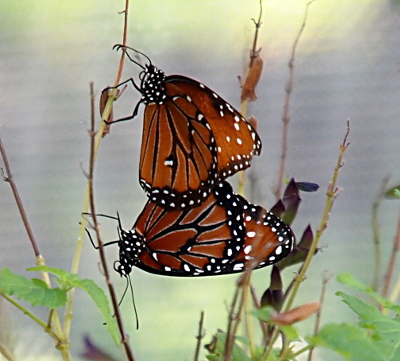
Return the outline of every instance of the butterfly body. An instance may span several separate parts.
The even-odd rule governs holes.
[[[237,172],[249,168],[253,155],[259,155],[261,151],[261,141],[256,132],[240,113],[218,95],[203,84],[185,76],[177,75],[166,76],[163,72],[151,64],[146,66],[140,75],[140,86],[134,85],[143,95],[135,109],[135,115],[140,104],[145,104],[140,164],[140,184],[151,200],[167,209],[181,210],[198,206],[206,199],[216,184]]]
[[[231,187],[228,183],[224,182],[217,185],[213,191],[201,206],[184,211],[180,210],[167,210],[149,200],[131,231],[121,231],[121,238],[119,242],[120,254],[119,266],[115,269],[124,277],[130,273],[134,266],[148,272],[161,275],[187,277],[196,276],[207,276],[242,272],[251,261],[255,262],[254,267],[259,268],[277,262],[288,254],[292,250],[294,237],[289,227],[278,218],[261,207],[252,205],[243,198],[233,192]]]

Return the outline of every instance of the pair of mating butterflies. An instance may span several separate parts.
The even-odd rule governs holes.
[[[130,60],[142,68],[139,87],[132,79],[127,80],[141,93],[142,97],[131,116],[120,120],[134,118],[141,103],[145,104],[140,163],[140,184],[150,198],[132,229],[124,232],[120,225],[119,254],[120,258],[114,269],[123,276],[129,276],[133,266],[154,274],[174,276],[206,276],[241,272],[253,260],[255,269],[278,262],[291,252],[295,238],[289,227],[277,217],[259,206],[254,206],[235,193],[225,179],[238,171],[248,168],[253,155],[259,155],[261,151],[261,140],[254,129],[241,114],[208,87],[192,79],[178,75],[167,76],[153,65],[148,57],[134,49],[118,46],[125,51]],[[125,49],[129,49],[146,57],[149,63],[144,67],[129,56]]]

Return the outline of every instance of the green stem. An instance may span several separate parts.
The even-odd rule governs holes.
[[[104,119],[108,119],[111,113],[112,109],[112,105],[115,99],[116,89],[114,89],[109,97],[102,116],[102,120],[99,129],[96,134],[95,139],[94,160],[96,160],[100,143],[102,139],[104,129],[106,125]],[[71,273],[77,274],[78,273],[81,256],[82,252],[83,244],[83,239],[85,235],[85,231],[87,224],[87,220],[83,217],[81,221],[76,247],[71,269]],[[65,313],[64,326],[64,335],[68,337],[70,333],[71,327],[72,317],[72,309],[74,298],[74,289],[71,290],[68,295]],[[89,207],[89,192],[90,190],[89,181],[88,181],[85,192],[82,210],[82,214],[88,213]]]
[[[290,310],[293,304],[299,288],[305,277],[307,271],[317,248],[319,241],[327,226],[331,209],[337,192],[337,186],[336,186],[341,167],[343,166],[343,157],[348,145],[347,140],[350,130],[349,119],[347,122],[347,132],[343,142],[340,146],[340,149],[337,164],[334,170],[332,180],[328,187],[326,194],[327,198],[324,209],[323,215],[318,229],[305,261],[301,268],[299,273],[295,278],[287,301],[283,310],[284,313]],[[265,352],[259,361],[263,361],[267,360],[268,356],[271,352],[276,341],[279,335],[279,331],[275,327],[270,342]]]
[[[49,334],[57,343],[61,342],[60,338],[58,336],[52,329],[48,327],[48,324],[35,315],[30,311],[12,298],[8,295],[1,293],[0,293],[6,300],[12,304],[36,323],[43,328],[45,332]]]
[[[292,356],[294,360],[297,356],[299,356],[303,353],[311,349],[313,347],[310,345],[308,345],[306,346],[294,353],[293,354]]]
[[[8,361],[14,361],[14,360],[12,356],[5,347],[0,344],[0,354],[3,355],[4,358]]]

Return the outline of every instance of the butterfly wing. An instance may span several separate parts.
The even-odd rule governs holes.
[[[248,202],[244,198],[240,197],[244,208],[244,221],[246,232],[245,241],[242,249],[234,261],[230,266],[232,272],[239,272],[244,270],[247,265],[256,268],[261,268],[278,262],[287,256],[293,249],[295,239],[294,235],[289,226],[285,224],[282,220],[270,212],[266,211],[263,207],[254,205]]]
[[[217,185],[208,198],[201,206],[183,211],[176,211],[167,210],[150,201],[146,205],[132,230],[127,232],[123,232],[120,244],[120,270],[127,272],[134,266],[151,273],[170,276],[206,276],[235,273],[243,271],[250,261],[256,262],[254,268],[260,268],[275,263],[286,256],[292,250],[294,238],[290,228],[274,215],[261,207],[252,205],[233,192],[231,187],[226,181]]]
[[[252,156],[261,152],[261,141],[253,128],[233,107],[204,85],[192,79],[182,76],[171,76],[165,77],[163,72],[150,65],[142,76],[141,90],[143,97],[141,101],[145,103],[143,135],[140,162],[140,184],[148,194],[150,199],[166,209],[182,210],[200,205],[208,196],[216,184],[231,175],[250,166]]]
[[[124,270],[130,270],[134,266],[151,273],[172,276],[193,276],[221,274],[226,264],[230,263],[239,253],[242,249],[245,235],[242,207],[230,185],[226,182],[217,185],[213,192],[201,206],[184,211],[167,210],[150,201],[146,205],[132,230],[127,232],[123,232],[120,244],[120,264]]]
[[[221,181],[240,170],[246,169],[250,166],[253,155],[259,155],[261,151],[261,141],[256,131],[236,109],[217,94],[205,85],[187,77],[174,75],[166,78],[167,88],[169,84],[173,84],[177,87],[187,96],[189,96],[191,101],[205,118],[210,127],[217,146],[217,157],[218,161],[217,170]]]
[[[150,199],[168,209],[183,209],[197,206],[207,198],[218,177],[216,170],[216,158],[217,150],[215,139],[205,118],[200,115],[197,108],[182,95],[170,96],[161,104],[151,103],[146,106],[144,117],[144,124],[140,163],[140,183],[149,195]],[[179,90],[172,86],[171,93],[179,94]]]

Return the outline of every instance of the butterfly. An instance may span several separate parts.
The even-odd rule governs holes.
[[[146,55],[131,48],[116,44],[117,49],[123,48],[129,59],[143,69],[139,76],[140,86],[132,78],[119,85],[131,82],[142,96],[131,116],[119,120],[126,120],[135,117],[141,104],[145,104],[139,171],[140,184],[151,200],[166,209],[182,210],[198,206],[205,201],[214,187],[229,176],[250,166],[253,155],[259,155],[261,151],[261,141],[255,130],[238,111],[216,93],[203,84],[193,79],[180,75],[165,76],[164,72],[154,66]],[[126,49],[130,49],[146,57],[149,63],[144,66],[131,58]]]
[[[183,210],[168,210],[149,200],[131,230],[125,231],[120,227],[120,240],[115,242],[119,244],[119,259],[113,267],[122,276],[128,276],[134,267],[159,275],[188,277],[195,276],[206,276],[228,274],[244,271],[249,262],[254,262],[254,268],[261,268],[277,262],[289,254],[294,244],[294,236],[289,226],[273,214],[260,206],[253,205],[233,191],[229,183],[221,181],[212,191],[203,204],[196,208]]]

